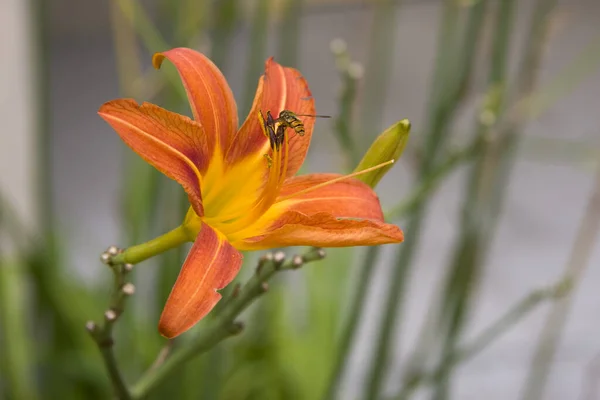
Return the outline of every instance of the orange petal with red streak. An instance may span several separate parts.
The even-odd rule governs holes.
[[[209,146],[211,154],[218,142],[224,155],[238,128],[237,108],[233,94],[225,78],[216,65],[203,54],[187,48],[176,48],[160,53],[156,53],[153,58],[153,65],[159,69],[165,57],[172,62],[178,71],[186,91],[193,115],[195,120],[202,124],[209,139]]]
[[[223,288],[235,278],[242,264],[242,255],[221,235],[208,225],[204,224],[185,261],[180,273],[167,301],[159,322],[159,330],[162,335],[168,338],[173,338],[188,330],[212,310],[222,296],[215,290]]]
[[[175,180],[183,186],[195,211],[199,215],[203,215],[202,199],[200,190],[201,172],[205,170],[208,164],[207,149],[204,132],[201,126],[187,117],[171,112],[149,103],[144,103],[140,106],[133,99],[118,99],[103,104],[97,113],[110,124],[120,136],[124,142],[145,160],[170,178]]]
[[[368,219],[383,223],[383,214],[378,197],[374,191],[366,184],[356,179],[346,179],[307,192],[294,195],[304,190],[340,177],[343,175],[328,173],[321,173],[317,174],[310,174],[294,177],[285,181],[280,193],[280,198],[292,197],[281,202],[278,206],[283,206],[288,211],[296,211],[308,215],[324,212],[336,217],[346,217]]]
[[[280,216],[265,234],[245,239],[234,244],[238,249],[247,250],[253,250],[292,246],[344,247],[354,246],[377,245],[403,242],[403,233],[397,226],[372,220],[356,219],[349,217],[336,217],[327,213],[318,213],[309,216],[296,211],[287,211]]]
[[[297,114],[315,114],[314,100],[308,86],[307,82],[297,70],[281,66],[270,57],[265,64],[265,74],[260,78],[257,90],[250,113],[241,127],[227,154],[228,163],[234,163],[250,155],[259,153],[261,155],[268,152],[268,138],[264,135],[257,116],[260,110],[266,115],[266,111],[270,111],[275,119],[283,109],[287,109]],[[286,176],[294,176],[305,159],[312,135],[314,124],[314,118],[306,117],[298,117],[303,121],[305,128],[305,134],[301,137],[295,134],[289,128],[290,142],[288,167]]]

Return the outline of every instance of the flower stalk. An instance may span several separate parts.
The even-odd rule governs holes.
[[[268,281],[277,273],[281,271],[298,269],[305,264],[323,259],[325,255],[324,250],[317,248],[311,248],[306,253],[286,258],[284,252],[278,252],[274,254],[269,253],[262,257],[257,266],[254,274],[246,284],[238,290],[234,290],[219,314],[212,320],[210,325],[190,342],[174,351],[165,359],[163,363],[149,370],[135,385],[132,390],[133,399],[142,399],[155,387],[166,379],[188,361],[210,349],[223,340],[240,333],[244,326],[235,320],[245,309],[268,290]]]

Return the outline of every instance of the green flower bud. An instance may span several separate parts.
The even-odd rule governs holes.
[[[373,143],[368,150],[356,168],[355,172],[364,170],[391,160],[397,161],[401,156],[408,141],[411,125],[407,118],[397,122],[384,131]],[[390,164],[385,166],[358,176],[355,178],[364,182],[374,188],[387,172],[391,169],[394,164]]]

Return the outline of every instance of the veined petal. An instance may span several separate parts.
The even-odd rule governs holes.
[[[291,246],[345,247],[350,246],[377,245],[403,242],[403,233],[397,226],[376,221],[343,217],[336,217],[327,213],[319,213],[309,216],[296,211],[288,211],[281,215],[268,232],[258,236],[248,238],[232,243],[237,248],[241,250],[255,250]]]
[[[204,224],[185,261],[180,273],[167,301],[159,322],[159,330],[162,335],[168,338],[173,338],[188,330],[207,314],[216,304],[220,300],[221,296],[216,290],[223,288],[235,278],[242,264],[242,255],[221,235],[208,225]]]
[[[168,111],[149,103],[144,103],[140,106],[133,99],[118,99],[103,104],[97,113],[112,126],[126,144],[145,160],[167,176],[181,184],[188,195],[190,202],[198,215],[203,215],[202,198],[200,188],[201,172],[205,170],[208,162],[206,142],[204,132],[201,126],[187,117]]]
[[[232,143],[227,155],[227,161],[232,164],[251,155],[255,155],[260,158],[269,151],[269,142],[262,129],[257,116],[260,110],[266,115],[266,111],[270,111],[275,119],[282,110],[286,109],[298,114],[315,114],[314,100],[304,77],[295,69],[281,66],[270,57],[265,64],[265,74],[260,78],[257,90],[250,113],[241,127]],[[294,176],[305,159],[311,139],[314,126],[314,118],[306,117],[298,117],[303,121],[306,133],[302,136],[295,135],[289,128],[289,158],[286,176]]]
[[[202,54],[187,48],[176,48],[160,53],[156,53],[153,58],[153,65],[159,69],[165,57],[172,62],[178,71],[188,96],[194,119],[202,124],[209,139],[209,146],[211,154],[218,142],[224,155],[237,131],[238,123],[237,108],[233,94],[224,76],[215,64]]]
[[[383,222],[383,214],[378,197],[374,191],[366,184],[356,179],[348,179],[340,181],[311,190],[306,193],[301,192],[305,190],[338,178],[343,175],[328,173],[321,173],[317,174],[310,174],[294,177],[285,181],[278,198],[286,200],[276,202],[276,208],[291,211],[297,211],[303,214],[312,215],[321,212],[328,213],[336,217],[345,217],[360,218]]]

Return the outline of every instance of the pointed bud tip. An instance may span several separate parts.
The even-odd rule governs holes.
[[[399,122],[398,124],[406,131],[410,131],[411,127],[411,123],[408,119],[404,119],[400,121]]]

